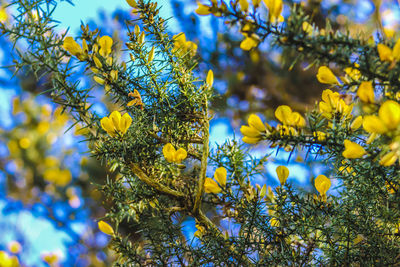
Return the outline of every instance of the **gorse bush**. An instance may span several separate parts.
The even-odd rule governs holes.
[[[80,35],[60,34],[54,30],[55,22],[52,17],[55,1],[19,0],[11,4],[17,12],[12,22],[3,24],[1,29],[17,47],[24,47],[27,53],[16,53],[15,70],[28,67],[37,75],[47,74],[52,85],[49,92],[53,100],[64,107],[64,112],[72,114],[76,122],[84,127],[91,155],[120,174],[117,179],[107,179],[99,188],[111,205],[105,217],[99,218],[98,229],[111,236],[111,246],[119,256],[115,266],[201,265],[230,266],[383,265],[395,265],[400,262],[399,229],[400,210],[399,175],[399,141],[400,109],[398,90],[400,83],[400,42],[389,38],[373,39],[332,30],[328,23],[325,29],[315,27],[299,5],[291,4],[289,17],[282,17],[283,4],[282,0],[241,0],[228,2],[213,0],[207,4],[198,4],[197,14],[220,17],[227,24],[238,27],[244,37],[239,48],[248,51],[267,41],[280,48],[298,51],[294,64],[305,61],[318,67],[317,80],[330,88],[323,91],[320,101],[304,115],[285,105],[281,105],[274,112],[276,122],[265,123],[257,114],[251,114],[246,125],[241,126],[242,142],[231,140],[211,151],[209,144],[211,112],[208,105],[216,96],[213,87],[213,70],[203,75],[197,72],[197,45],[182,33],[174,36],[168,34],[166,21],[160,17],[158,4],[145,0],[127,0],[135,15],[133,20],[126,21],[126,28],[113,38],[82,24]],[[256,185],[253,179],[270,156],[268,150],[261,159],[250,159],[248,145],[243,145],[264,143],[271,147],[293,152],[304,151],[323,160],[332,171],[317,176],[313,182],[317,193],[301,191],[288,182],[289,170],[285,165],[275,169],[281,185],[274,188]],[[107,116],[101,117],[91,109],[100,93],[113,102]],[[183,223],[191,218],[195,220],[196,230],[193,237],[184,234]],[[90,78],[90,83],[80,83],[76,75],[81,73]],[[337,76],[330,68],[337,68]]]

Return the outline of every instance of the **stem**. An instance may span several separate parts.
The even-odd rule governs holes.
[[[199,211],[200,207],[201,198],[203,194],[204,190],[204,184],[206,176],[207,164],[208,157],[209,151],[209,128],[208,107],[207,96],[205,96],[205,109],[204,107],[205,112],[203,128],[204,137],[203,142],[203,150],[202,154],[201,163],[200,175],[198,184],[196,192],[194,207],[193,208],[192,213],[196,214]]]
[[[140,167],[136,164],[132,163],[133,164],[130,164],[131,169],[138,178],[154,189],[162,193],[172,196],[176,198],[185,198],[185,196],[182,192],[176,191],[164,185],[163,185],[148,177]]]

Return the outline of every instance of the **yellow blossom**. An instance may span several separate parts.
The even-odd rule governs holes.
[[[249,6],[248,0],[238,0],[240,6],[242,10],[246,12],[248,10]]]
[[[398,155],[395,151],[391,151],[385,155],[380,159],[379,164],[386,167],[389,166],[393,165],[398,159]]]
[[[379,56],[381,61],[386,61],[391,62],[395,60],[398,61],[400,60],[400,37],[393,48],[393,50],[387,46],[383,44],[378,44],[377,47]]]
[[[331,182],[329,178],[328,178],[324,175],[319,175],[315,180],[315,186],[317,190],[320,194],[322,196],[326,196],[326,192],[328,191],[331,186]]]
[[[8,17],[8,15],[5,8],[4,7],[0,7],[0,22],[3,23],[7,21]]]
[[[217,168],[214,174],[214,179],[223,187],[227,186],[226,185],[227,174],[227,170],[223,167],[218,167],[220,168]]]
[[[349,105],[347,105],[337,92],[333,92],[329,89],[327,89],[322,92],[322,100],[319,104],[319,109],[323,116],[329,119],[332,119],[333,115],[333,114],[338,113],[345,117],[349,116],[351,113],[353,108],[353,104]]]
[[[361,116],[357,116],[351,124],[350,127],[351,130],[354,131],[358,129],[362,126],[363,122],[363,117]]]
[[[204,5],[199,2],[197,2],[198,6],[198,7],[195,11],[196,14],[201,15],[208,15],[212,13],[211,11],[211,7],[206,5]]]
[[[214,75],[212,70],[209,70],[207,76],[206,81],[207,87],[211,88],[213,85],[214,79]]]
[[[100,124],[101,122],[101,126],[110,136],[114,137],[117,133],[124,135],[127,131],[132,122],[132,119],[127,112],[122,117],[119,111],[113,111],[110,115],[109,117],[105,117],[101,119]]]
[[[313,136],[319,141],[322,142],[320,141],[324,141],[326,140],[326,136],[327,134],[323,132],[319,131],[315,131],[317,132],[313,132]]]
[[[372,85],[372,81],[363,81],[360,85],[357,91],[357,95],[360,99],[362,102],[369,103],[374,103],[375,101],[375,97],[374,90]]]
[[[129,5],[134,8],[138,7],[137,6],[137,4],[135,0],[126,0],[126,1],[128,4]]]
[[[205,180],[204,187],[205,192],[208,193],[212,193],[216,194],[221,192],[222,190],[218,185],[213,179],[207,177]]]
[[[360,145],[349,140],[345,140],[344,143],[345,149],[342,153],[343,157],[351,159],[354,159],[359,158],[366,154],[366,152],[364,148]]]
[[[100,47],[99,54],[105,58],[110,54],[112,50],[111,49],[113,44],[113,40],[111,37],[107,36],[102,36],[99,40],[98,42]]]
[[[302,27],[303,31],[307,33],[307,35],[311,35],[313,32],[313,28],[311,24],[309,22],[305,21],[302,23]]]
[[[82,57],[84,53],[81,47],[73,38],[74,37],[66,37],[64,40],[63,44],[63,48],[71,54],[75,56],[80,59]]]
[[[14,254],[18,254],[21,250],[22,248],[20,243],[16,241],[11,241],[8,245],[8,247],[9,251],[13,253]]]
[[[170,142],[163,147],[163,154],[165,158],[168,162],[178,163],[178,164],[182,162],[187,156],[187,153],[185,149],[181,148],[180,147],[177,151]]]
[[[100,231],[108,235],[114,235],[114,231],[112,227],[107,223],[103,221],[99,221],[98,223],[98,227]]]
[[[283,185],[284,185],[289,175],[289,169],[287,167],[283,166],[279,166],[276,168],[276,172],[279,180],[282,186]]]
[[[378,44],[377,47],[378,53],[381,61],[389,61],[389,62],[393,61],[393,59],[392,50],[387,46],[383,44]]]
[[[339,83],[338,79],[337,78],[330,69],[326,66],[322,66],[318,68],[317,78],[319,82],[325,84],[329,84],[338,85]]]
[[[264,4],[265,4],[269,11],[268,15],[269,17],[269,21],[272,23],[279,22],[283,22],[284,20],[283,16],[281,15],[283,8],[283,1],[281,0],[263,0]]]
[[[348,67],[344,69],[345,73],[353,80],[357,81],[359,80],[361,76],[361,72],[358,69],[350,67]],[[353,65],[358,68],[359,66],[360,65],[356,63]]]
[[[381,106],[378,113],[378,116],[374,115],[365,116],[363,126],[366,131],[370,133],[382,134],[392,130],[396,130],[400,123],[400,104],[392,100],[386,100]]]
[[[293,112],[289,106],[285,105],[281,105],[276,109],[275,113],[275,117],[285,125],[288,126],[292,126],[303,127],[307,124],[306,123],[303,117],[297,112]]]
[[[8,255],[8,253],[4,251],[0,251],[0,266],[3,267],[17,267],[19,266],[19,262],[17,257],[16,256],[12,256]]]
[[[266,133],[267,131],[267,127],[269,128],[271,127],[267,124],[266,123],[267,126],[264,125],[262,121],[257,115],[253,114],[251,114],[248,119],[248,122],[249,126],[243,125],[240,129],[241,132],[244,136],[242,140],[246,143],[250,144],[254,144],[261,140],[262,135]]]
[[[202,226],[198,224],[195,225],[195,226],[197,230],[196,231],[194,234],[195,237],[200,238],[201,238],[201,237],[205,232],[205,228]]]
[[[58,255],[55,253],[50,252],[48,253],[44,253],[42,256],[43,261],[45,261],[49,266],[53,266],[58,263],[59,259]]]
[[[258,36],[255,34],[250,35],[252,36],[248,36],[241,42],[240,47],[243,50],[248,51],[252,49],[252,48],[256,48],[260,41]]]
[[[178,54],[182,56],[186,54],[187,54],[192,57],[196,55],[197,49],[198,48],[196,43],[189,41],[186,40],[186,37],[184,33],[181,33],[177,35],[173,35],[174,47],[172,50],[173,53],[180,53]]]

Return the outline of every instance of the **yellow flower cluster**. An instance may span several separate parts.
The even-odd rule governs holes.
[[[187,156],[187,153],[185,149],[181,148],[180,147],[177,151],[171,143],[167,143],[163,148],[163,154],[165,158],[168,162],[180,164]]]
[[[265,126],[262,121],[257,115],[253,114],[251,114],[248,119],[248,126],[243,125],[240,129],[241,132],[244,136],[242,140],[244,142],[250,144],[254,144],[261,140],[262,136],[269,132],[271,128],[266,122]]]
[[[91,65],[91,69],[93,73],[98,74],[92,77],[97,83],[102,85],[106,84],[106,91],[110,90],[110,82],[115,82],[118,78],[118,70],[114,69],[107,73],[100,73],[104,63],[111,67],[113,63],[113,59],[110,55],[112,51],[113,39],[108,36],[102,36],[96,40],[90,49],[85,39],[82,40],[82,47],[71,37],[67,37],[64,39],[63,48],[70,53],[82,61],[87,60]],[[90,54],[89,52],[94,52]]]
[[[100,122],[101,123],[101,127],[112,137],[114,137],[118,135],[122,136],[126,133],[132,122],[132,119],[128,113],[125,113],[122,117],[119,111],[113,111],[110,115],[109,117],[103,117]]]
[[[289,106],[285,105],[280,105],[275,111],[275,116],[283,125],[287,126],[298,127],[302,127],[306,126],[306,123],[304,118],[297,112],[293,112],[292,110]]]
[[[223,187],[224,189],[226,186],[227,172],[225,168],[224,167],[220,167],[218,168],[217,168],[214,174],[214,179],[218,182],[216,182],[212,179],[207,177],[205,180],[204,187],[205,192],[208,193],[212,193],[216,194],[221,192]]]
[[[175,35],[173,36],[174,46],[172,50],[173,53],[178,53],[182,56],[187,54],[192,57],[195,56],[198,48],[197,44],[191,41],[187,41],[184,33],[179,33],[181,34]]]
[[[323,91],[322,96],[322,100],[319,104],[319,109],[322,115],[328,119],[332,119],[336,113],[338,113],[343,117],[350,117],[353,108],[353,104],[349,105],[346,104],[344,100],[340,97],[340,94],[336,92],[333,92],[329,89],[327,89]]]

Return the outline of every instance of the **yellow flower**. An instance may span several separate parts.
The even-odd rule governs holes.
[[[107,223],[103,221],[99,221],[98,223],[98,227],[100,231],[108,235],[114,235],[114,231],[112,227]]]
[[[393,50],[387,46],[383,44],[378,44],[377,47],[379,56],[381,61],[386,61],[391,62],[395,60],[398,61],[400,60],[400,38],[399,38],[396,43],[393,49]]]
[[[59,258],[57,254],[55,253],[49,252],[51,253],[44,253],[42,256],[43,261],[44,261],[50,266],[54,266],[59,260]]]
[[[126,0],[126,1],[128,4],[129,5],[134,8],[138,7],[137,6],[137,4],[135,0]]]
[[[378,116],[374,115],[365,116],[363,126],[366,131],[370,133],[382,134],[392,130],[396,130],[400,123],[400,105],[396,102],[392,100],[388,100],[383,103],[379,109]]]
[[[168,162],[178,163],[178,164],[182,162],[187,156],[187,153],[185,149],[181,148],[180,147],[177,151],[170,142],[163,147],[163,154],[165,158]]]
[[[293,112],[289,106],[285,105],[281,105],[276,109],[275,113],[275,117],[285,125],[287,126],[291,126],[304,127],[306,124],[304,118],[297,112]]]
[[[111,113],[109,117],[105,117],[101,119],[100,124],[101,122],[101,126],[110,136],[115,137],[116,133],[119,133],[120,135],[124,135],[127,131],[132,122],[132,119],[128,113],[125,113],[122,117],[120,113],[121,112],[115,111]]]
[[[272,23],[279,22],[283,22],[284,20],[283,16],[281,15],[283,8],[283,4],[282,0],[263,0],[264,4],[265,4],[269,11],[269,21]]]
[[[204,5],[199,2],[197,2],[198,6],[198,7],[195,11],[196,14],[201,15],[208,15],[212,13],[211,10],[211,6]]]
[[[352,111],[353,107],[353,104],[349,105],[346,104],[342,98],[341,100],[339,93],[335,92],[333,92],[329,89],[327,89],[322,92],[322,100],[319,104],[319,109],[323,116],[329,119],[332,119],[334,113],[341,113],[341,117],[346,117],[350,115]]]
[[[287,167],[283,166],[279,166],[276,168],[276,172],[279,180],[282,186],[283,185],[284,185],[289,175],[289,169]]]
[[[255,34],[250,35],[252,36],[248,36],[241,42],[240,47],[243,50],[248,51],[252,49],[252,48],[256,48],[260,41],[258,36]]]
[[[366,154],[366,152],[364,148],[360,145],[349,140],[345,140],[344,143],[345,149],[342,153],[343,157],[351,159],[354,159],[359,158]]]
[[[331,186],[331,182],[329,178],[328,178],[324,175],[319,175],[315,180],[315,186],[317,190],[320,194],[321,196],[325,196],[327,191],[328,191]]]
[[[269,221],[272,227],[279,227],[280,225],[280,221],[276,218],[271,218],[270,221]]]
[[[246,12],[248,10],[249,6],[248,0],[238,0],[240,6],[242,10]]]
[[[391,62],[393,60],[392,51],[389,47],[383,44],[378,44],[377,47],[378,53],[381,61],[387,61]]]
[[[344,70],[347,75],[352,79],[356,81],[358,81],[359,80],[361,76],[361,72],[357,69],[356,69],[357,67],[358,69],[359,65],[360,64],[354,63],[354,65],[356,68],[349,67],[345,68]]]
[[[99,43],[98,41],[100,47],[99,54],[105,58],[110,54],[112,50],[111,49],[113,44],[113,40],[111,37],[107,36],[103,36],[99,39]]]
[[[319,131],[315,131],[317,132],[313,132],[313,136],[319,141],[324,141],[326,140],[326,136],[327,134],[323,132]]]
[[[400,123],[400,105],[396,102],[392,100],[388,100],[383,103],[380,108],[378,113],[380,118],[384,123],[389,130],[395,130],[398,126]]]
[[[372,81],[363,81],[360,85],[357,91],[357,95],[360,99],[362,101],[366,103],[374,103],[375,96],[374,91],[372,84]]]
[[[358,129],[362,126],[363,122],[363,117],[361,116],[357,116],[354,120],[350,126],[350,128],[353,132],[354,131]]]
[[[207,177],[205,180],[204,187],[205,192],[208,193],[212,193],[216,194],[221,192],[222,190],[218,185],[213,179]]]
[[[393,165],[397,160],[398,159],[398,155],[395,151],[391,151],[385,155],[380,159],[379,164],[386,167],[389,166]]]
[[[201,238],[201,237],[205,232],[205,228],[202,226],[198,224],[195,225],[195,226],[197,230],[194,234],[195,237],[200,238]]]
[[[217,168],[214,174],[214,179],[223,187],[227,186],[226,185],[227,174],[227,170],[223,167],[218,167],[220,168]]]
[[[367,115],[369,116],[365,116],[363,120],[363,126],[364,130],[370,133],[382,134],[388,131],[388,130],[383,122],[378,116],[372,115]]]
[[[330,69],[326,66],[322,66],[318,68],[317,78],[320,83],[327,84],[331,84],[338,85],[339,83],[338,79],[337,78]]]
[[[63,48],[71,54],[75,56],[80,59],[83,56],[84,52],[79,44],[71,37],[66,37],[64,40],[63,44]]]
[[[240,130],[241,132],[244,136],[242,140],[246,143],[250,144],[254,144],[261,140],[262,135],[266,133],[267,132],[267,128],[268,126],[269,129],[271,127],[267,124],[267,127],[263,123],[261,119],[256,115],[255,114],[251,114],[248,119],[248,122],[249,126],[245,126],[245,125],[241,126]]]
[[[313,28],[311,24],[309,22],[305,21],[302,23],[302,27],[303,31],[307,33],[307,35],[311,35],[313,32]]]
[[[189,41],[186,40],[186,37],[184,33],[181,33],[177,35],[173,35],[174,47],[172,50],[173,53],[179,53],[179,55],[184,56],[182,55],[188,54],[192,57],[196,55],[197,49],[198,48],[196,43]]]
[[[213,85],[214,79],[214,75],[212,70],[209,70],[207,76],[206,81],[207,87],[211,88]]]
[[[400,187],[392,182],[385,181],[385,185],[389,193],[393,194],[397,191],[398,191],[399,188]]]
[[[19,266],[19,262],[17,257],[15,256],[11,256],[7,254],[8,253],[4,251],[0,251],[0,266],[3,267],[17,267]]]
[[[8,247],[9,251],[13,253],[14,254],[18,254],[21,250],[22,248],[20,243],[16,241],[11,241],[8,245]]]
[[[0,10],[0,22],[3,23],[7,21],[8,17],[8,15],[5,8],[3,7],[1,7]]]

